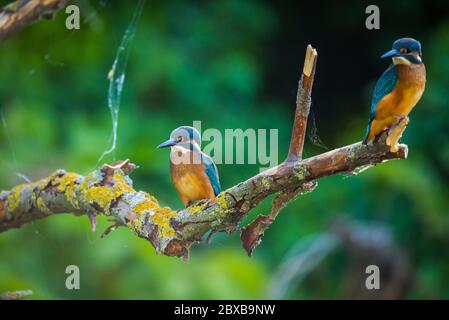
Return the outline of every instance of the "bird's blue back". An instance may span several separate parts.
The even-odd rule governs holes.
[[[203,154],[203,161],[205,168],[205,172],[209,179],[211,184],[214,191],[215,196],[216,196],[221,192],[221,188],[218,173],[218,171],[213,161],[207,156]]]
[[[369,133],[372,121],[375,119],[376,115],[377,107],[378,103],[382,100],[383,97],[392,92],[395,87],[397,83],[397,72],[396,68],[393,63],[381,76],[377,82],[374,91],[371,103],[371,110],[369,118],[367,131],[365,136],[365,140]]]

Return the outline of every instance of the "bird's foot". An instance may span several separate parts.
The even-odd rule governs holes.
[[[406,118],[408,118],[408,117],[403,115],[397,114],[393,114],[393,117],[397,119],[398,121],[399,122]]]
[[[391,153],[392,152],[396,152],[400,149],[398,143],[409,122],[409,118],[407,116],[395,115],[394,117],[398,119],[398,121],[390,127],[387,134],[386,143],[390,148]]]
[[[373,144],[375,144],[379,143],[379,141],[385,134],[388,135],[388,129],[385,129],[375,136],[374,135]]]

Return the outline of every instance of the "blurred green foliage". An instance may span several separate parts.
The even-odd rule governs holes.
[[[448,5],[443,1],[402,1],[381,5],[381,31],[369,31],[364,28],[364,3],[331,4],[318,1],[306,8],[293,2],[280,4],[255,1],[220,0],[201,4],[179,1],[147,1],[131,49],[120,113],[116,159],[130,158],[141,167],[133,174],[135,187],[155,194],[162,204],[177,208],[182,205],[169,179],[168,152],[155,149],[175,127],[201,120],[203,128],[256,128],[279,128],[279,160],[285,156],[288,147],[298,73],[307,43],[313,43],[319,53],[313,108],[320,137],[330,149],[362,139],[366,123],[370,96],[375,81],[387,64],[378,58],[396,38],[408,35],[418,38],[422,42],[428,77],[426,93],[411,117],[411,123],[403,139],[410,147],[409,160],[385,163],[353,177],[333,176],[320,181],[318,189],[290,204],[269,230],[252,258],[248,258],[239,243],[238,234],[215,236],[211,245],[200,244],[193,249],[189,263],[157,255],[149,244],[122,227],[102,240],[99,236],[109,223],[101,217],[97,233],[91,233],[87,217],[56,216],[0,234],[0,291],[30,289],[34,291],[33,298],[94,299],[102,298],[149,299],[231,298],[240,299],[263,298],[267,296],[267,284],[289,248],[309,234],[323,232],[335,216],[342,215],[361,220],[378,220],[390,225],[398,242],[411,258],[415,272],[415,281],[409,296],[413,298],[449,298],[448,204],[449,180],[449,111],[447,107],[449,80],[449,26]],[[0,187],[7,189],[23,181],[15,173],[21,173],[32,179],[44,177],[59,167],[84,174],[95,168],[99,155],[110,146],[111,124],[107,101],[108,74],[118,45],[133,13],[133,2],[78,0],[83,21],[80,30],[70,31],[64,28],[65,15],[62,10],[54,20],[36,23],[2,44],[0,52],[0,110],[2,121],[0,132]],[[344,255],[330,256],[318,267],[317,274],[296,287],[289,298],[337,298],[342,296],[341,288],[346,260]],[[227,188],[259,172],[259,165],[219,165],[222,187]],[[72,263],[81,268],[81,291],[70,291],[65,288],[65,267]],[[325,151],[308,142],[305,154],[312,155]],[[269,211],[269,201],[265,201],[251,216]]]

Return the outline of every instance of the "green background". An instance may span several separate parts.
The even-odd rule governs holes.
[[[110,223],[102,216],[96,233],[91,232],[87,217],[59,215],[0,234],[0,291],[32,289],[32,299],[243,299],[268,298],[276,272],[288,253],[310,236],[328,234],[329,225],[337,216],[364,223],[380,223],[390,229],[395,242],[408,257],[413,270],[412,283],[404,298],[449,298],[449,220],[448,216],[449,142],[449,75],[449,6],[446,1],[397,1],[380,4],[381,30],[365,29],[367,2],[314,2],[307,5],[284,2],[222,0],[209,2],[159,1],[147,0],[130,51],[120,111],[116,159],[130,159],[141,167],[132,176],[135,188],[155,194],[161,204],[180,209],[182,205],[169,179],[168,151],[154,148],[176,127],[201,119],[203,129],[252,128],[279,129],[279,159],[283,159],[287,152],[293,117],[296,87],[307,44],[312,44],[319,52],[312,107],[317,134],[306,142],[305,156],[323,153],[325,149],[312,143],[318,137],[330,149],[360,141],[364,134],[372,91],[376,80],[390,62],[379,59],[397,37],[411,36],[421,41],[427,72],[427,86],[423,98],[411,115],[411,122],[403,138],[410,148],[409,159],[380,165],[355,176],[334,176],[322,179],[314,192],[301,197],[287,207],[270,228],[251,259],[240,246],[239,233],[215,235],[211,245],[201,244],[194,247],[189,261],[157,255],[150,244],[121,227],[102,240],[99,235]],[[0,45],[0,111],[3,120],[0,129],[0,188],[7,189],[23,181],[16,173],[21,173],[33,180],[44,177],[59,168],[84,174],[95,168],[99,157],[111,143],[111,120],[107,105],[108,75],[123,34],[131,20],[136,1],[79,1],[82,22],[80,31],[64,28],[66,15],[62,10],[54,20],[35,23]],[[291,281],[283,299],[347,298],[348,273],[352,253],[340,246],[322,260],[302,281]],[[222,187],[227,188],[257,173],[260,165],[235,165],[219,165]],[[73,264],[81,268],[81,290],[65,289],[65,267]],[[266,201],[251,212],[251,217],[269,212],[270,202]],[[114,161],[109,155],[104,161]]]

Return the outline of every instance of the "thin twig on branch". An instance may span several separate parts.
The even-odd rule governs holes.
[[[291,148],[294,157],[289,157],[282,163],[228,189],[219,194],[214,201],[200,201],[184,209],[177,211],[167,207],[160,207],[156,198],[146,192],[134,190],[129,174],[138,167],[127,160],[112,165],[107,165],[85,176],[60,170],[45,178],[33,183],[26,183],[0,193],[0,232],[19,227],[28,222],[61,213],[71,213],[75,215],[87,214],[94,227],[96,215],[104,215],[114,217],[121,225],[125,225],[138,236],[149,241],[160,254],[188,258],[190,245],[201,240],[209,233],[220,231],[231,233],[238,229],[242,218],[268,196],[276,194],[271,214],[267,216],[260,216],[242,232],[243,244],[249,255],[259,242],[263,233],[284,206],[299,195],[313,190],[316,186],[316,180],[329,175],[351,172],[392,159],[403,159],[407,157],[407,146],[401,144],[394,151],[385,143],[386,137],[381,137],[375,145],[364,145],[360,142],[324,153],[304,160],[300,160],[303,141],[294,137],[300,137],[305,126],[301,122],[295,121],[292,137],[295,147]],[[310,108],[310,95],[315,67],[316,53],[311,47],[307,51],[313,50],[313,63],[309,73],[304,72],[299,91],[306,90],[305,97],[307,108]],[[305,106],[302,102],[298,104],[297,110]]]
[[[28,25],[40,19],[49,19],[53,18],[57,11],[64,7],[67,1],[68,0],[30,0],[26,1],[22,0],[17,0],[4,8],[2,12],[0,12],[0,43],[4,41],[13,34],[21,30]]]
[[[311,105],[311,94],[314,80],[317,58],[317,51],[308,44],[306,51],[302,73],[298,85],[296,101],[296,106],[289,150],[286,162],[293,162],[301,160],[302,156],[306,133],[307,123]],[[279,193],[273,201],[271,211],[269,215],[260,215],[246,227],[242,228],[241,235],[241,239],[243,246],[250,257],[255,248],[260,242],[265,232],[274,221],[279,213],[289,202],[293,200],[300,194],[314,189],[315,184],[312,180],[310,183],[284,190]]]
[[[289,150],[287,158],[288,161],[296,161],[302,159],[303,148],[306,134],[307,122],[311,104],[311,94],[314,80],[317,58],[317,51],[308,44],[306,52],[303,69],[301,77],[298,86],[296,101],[296,107],[294,121]]]

